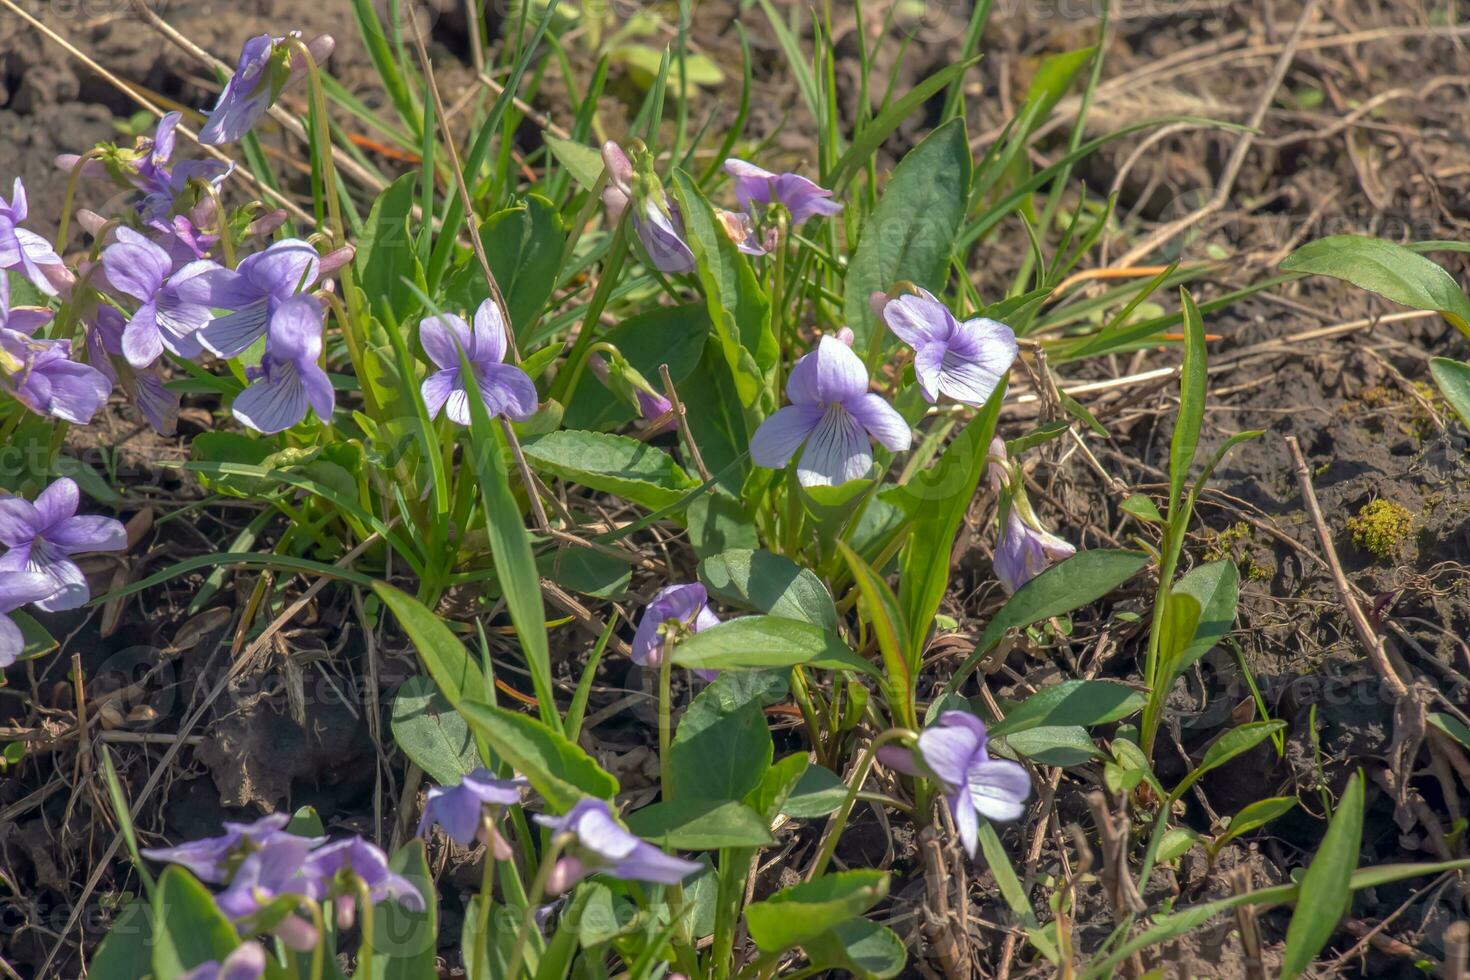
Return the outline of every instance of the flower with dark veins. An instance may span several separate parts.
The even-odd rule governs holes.
[[[0,559],[0,572],[13,571],[37,572],[50,578],[55,586],[52,596],[34,603],[36,608],[49,612],[79,608],[90,599],[89,587],[80,567],[71,559],[74,554],[126,550],[127,534],[122,523],[114,518],[76,515],[81,496],[74,480],[63,477],[55,481],[39,494],[33,503],[18,497],[0,497],[0,543],[8,549]]]
[[[913,435],[907,423],[888,402],[868,389],[868,373],[861,360],[838,337],[823,336],[817,348],[798,360],[787,380],[786,391],[792,404],[778,410],[761,424],[750,441],[751,458],[759,467],[782,468],[801,449],[796,475],[802,486],[837,485],[867,476],[873,464],[870,436],[891,451],[908,450]]]

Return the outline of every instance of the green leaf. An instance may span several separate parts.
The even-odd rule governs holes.
[[[816,574],[784,557],[761,550],[727,550],[704,560],[699,565],[698,576],[708,588],[711,596],[726,604],[739,608],[807,622],[828,630],[836,630],[839,617],[831,595]]]
[[[58,643],[45,628],[27,613],[17,610],[7,614],[22,633],[23,646],[17,660],[26,660],[41,656],[57,648]]]
[[[990,445],[1007,386],[1003,379],[983,409],[960,430],[935,464],[916,474],[909,482],[886,499],[902,508],[910,520],[910,531],[899,558],[899,598],[909,629],[908,643],[916,655],[922,650],[949,583],[950,570],[947,558],[984,473]]]
[[[120,502],[123,498],[108,483],[105,477],[86,461],[69,456],[58,454],[51,459],[51,475],[57,477],[67,477],[73,479],[87,496],[101,503],[110,505]]]
[[[958,686],[1010,629],[1027,627],[1035,623],[1082,607],[1106,595],[1137,573],[1148,562],[1148,555],[1138,552],[1102,549],[1085,550],[1044,570],[1018,590],[987,625],[973,652],[946,686],[945,692],[953,692]]]
[[[1345,280],[1404,306],[1439,312],[1462,332],[1470,330],[1470,304],[1454,277],[1435,263],[1400,245],[1367,236],[1342,235],[1328,237],[1303,245],[1282,263],[1282,270],[1327,276]]]
[[[615,555],[581,546],[568,544],[540,555],[537,562],[539,572],[568,591],[611,601],[619,601],[624,597],[631,579],[631,566],[629,561]]]
[[[547,133],[542,133],[542,139],[555,157],[583,189],[589,191],[595,188],[604,168],[600,152],[595,148]]]
[[[592,431],[560,430],[525,443],[523,447],[526,458],[534,468],[588,488],[617,495],[652,511],[673,505],[690,489],[698,485],[662,450],[626,436]]]
[[[844,286],[844,316],[857,338],[857,350],[872,349],[870,338],[880,327],[869,306],[870,293],[885,292],[895,283],[905,279],[935,293],[942,292],[951,253],[966,211],[972,170],[972,159],[963,119],[956,118],[934,130],[900,160],[871,215],[864,222],[860,239],[849,264]]]
[[[1068,680],[1045,687],[1006,711],[1005,719],[989,727],[991,736],[998,737],[1040,726],[1075,726],[1088,727],[1113,722],[1133,714],[1143,706],[1145,699],[1142,694],[1121,683],[1095,680]]]
[[[776,761],[767,769],[759,787],[747,796],[745,802],[764,818],[768,825],[783,811],[811,763],[805,754],[797,752]]]
[[[208,889],[182,867],[171,864],[160,876],[153,900],[152,915],[155,943],[152,954],[152,972],[159,977],[174,977],[206,962],[223,960],[240,942],[234,926],[217,908]]]
[[[1207,385],[1205,335],[1200,311],[1188,291],[1181,286],[1180,295],[1184,315],[1185,347],[1180,380],[1180,406],[1175,420],[1170,453],[1170,495],[1168,510],[1171,520],[1180,502],[1180,498],[1197,450],[1202,424]]]
[[[747,257],[740,253],[715,217],[710,204],[687,173],[677,169],[673,175],[673,190],[680,203],[689,245],[697,258],[696,272],[706,299],[710,319],[732,377],[740,405],[747,407],[747,428],[753,432],[752,422],[758,422],[771,407],[766,381],[781,355],[771,327],[770,301],[755,276]]]
[[[1076,766],[1085,764],[1102,755],[1084,729],[1076,725],[1068,726],[1034,726],[999,738],[995,749],[999,755],[1007,752],[1049,766]]]
[[[393,613],[417,650],[429,673],[449,703],[457,709],[467,700],[488,697],[487,682],[477,663],[470,657],[461,642],[439,617],[414,598],[384,582],[374,582],[372,587],[375,594]]]
[[[389,869],[406,878],[420,894],[425,903],[425,910],[418,912],[409,911],[396,901],[388,900],[377,903],[370,911],[374,918],[371,976],[375,980],[418,980],[435,975],[438,922],[438,896],[427,861],[424,841],[415,837],[390,858]],[[369,976],[367,960],[359,953],[357,979]]]
[[[837,539],[837,547],[852,574],[861,598],[861,608],[876,637],[884,665],[890,706],[901,722],[909,728],[918,728],[918,722],[914,701],[918,668],[919,650],[909,648],[909,630],[896,596],[874,569],[845,542]]]
[[[419,268],[409,226],[415,199],[415,186],[419,176],[416,171],[401,176],[379,194],[372,206],[361,236],[355,244],[354,266],[356,281],[367,290],[373,314],[385,311],[397,322],[421,308],[420,300],[404,282],[404,278],[423,284],[423,270]]]
[[[596,947],[630,931],[637,921],[638,909],[632,900],[622,895],[615,894],[609,886],[599,881],[588,881],[579,885],[568,910],[566,921],[575,925],[579,942],[585,947]]]
[[[773,616],[748,616],[734,619],[693,635],[675,647],[673,659],[678,666],[694,669],[745,670],[760,668],[786,668],[803,665],[836,670],[855,670],[879,676],[874,666],[851,651],[836,634],[805,622]]]
[[[886,872],[871,870],[855,870],[826,875],[779,891],[766,900],[753,903],[746,908],[746,920],[750,935],[762,952],[773,954],[788,950],[835,928],[854,916],[860,915],[887,895],[889,881]]]
[[[1288,928],[1280,976],[1285,980],[1301,975],[1324,947],[1349,907],[1352,875],[1358,864],[1362,833],[1365,795],[1362,773],[1354,774],[1347,785],[1318,850],[1301,881],[1299,897]]]
[[[155,945],[150,906],[147,901],[134,896],[124,907],[112,923],[89,965],[87,975],[90,980],[136,980],[152,973],[152,951]]]
[[[1175,671],[1183,671],[1220,642],[1233,627],[1236,616],[1239,592],[1239,574],[1234,561],[1224,559],[1194,567],[1173,585],[1173,593],[1192,596],[1200,606],[1195,632],[1179,659]]]
[[[548,726],[559,728],[561,723],[552,682],[549,650],[545,625],[545,609],[530,540],[521,515],[520,506],[512,492],[500,434],[494,430],[484,402],[479,394],[466,353],[460,350],[461,376],[469,381],[468,401],[471,417],[471,428],[464,457],[479,480],[486,525],[496,575],[533,682],[540,717]]]
[[[813,963],[844,971],[863,980],[887,980],[898,975],[906,963],[907,949],[900,937],[889,928],[861,917],[852,917],[828,932],[805,943],[805,949]]]
[[[399,688],[393,701],[391,725],[394,742],[413,763],[417,765],[437,783],[444,786],[455,786],[461,777],[475,770],[481,763],[468,725],[429,677],[410,677]]]
[[[512,326],[519,341],[524,342],[550,297],[560,271],[566,237],[558,211],[552,203],[539,195],[529,194],[516,206],[491,214],[481,226],[481,236],[487,259],[504,296]],[[453,273],[446,284],[445,308],[472,314],[491,293],[478,260],[472,258]]]
[[[696,555],[703,560],[725,552],[738,550],[752,551],[760,545],[759,533],[748,510],[742,502],[717,485],[711,491],[696,498],[687,508],[686,515],[689,541]]]
[[[1470,727],[1468,727],[1452,716],[1442,713],[1430,713],[1427,717],[1428,722],[1441,730],[1467,748],[1470,748]]]
[[[1430,362],[1431,373],[1444,397],[1466,427],[1470,429],[1470,364],[1441,357],[1434,357]]]
[[[618,781],[598,765],[586,752],[560,732],[531,717],[470,699],[461,704],[458,709],[498,755],[529,780],[532,786],[557,810],[566,811],[586,795],[610,801],[619,790]]]
[[[767,825],[760,815],[744,803],[733,800],[691,799],[681,797],[671,801],[654,803],[629,816],[626,823],[635,834],[668,849],[691,850],[714,850],[723,848],[768,846],[774,842]]]
[[[1183,855],[1200,840],[1200,835],[1191,829],[1180,827],[1175,827],[1168,830],[1161,839],[1156,856],[1156,862],[1161,864],[1170,862]]]
[[[1158,689],[1154,692],[1160,701],[1167,698],[1168,692],[1174,681],[1182,672],[1180,662],[1186,650],[1192,642],[1198,628],[1201,616],[1201,604],[1193,595],[1180,591],[1175,591],[1168,594],[1160,626],[1159,650],[1161,661]]]
[[[668,763],[670,786],[665,787],[666,795],[678,800],[739,801],[759,785],[773,757],[773,745],[762,707],[785,693],[785,679],[771,672],[728,672],[722,674],[695,698],[680,720],[671,743]]]
[[[825,816],[834,812],[844,803],[849,788],[837,774],[826,768],[818,765],[809,765],[779,811],[794,819],[809,819]]]
[[[1216,837],[1212,845],[1212,850],[1217,850],[1230,841],[1244,834],[1260,828],[1284,815],[1297,805],[1297,797],[1273,797],[1251,802],[1231,818],[1225,831]]]
[[[1128,498],[1120,505],[1120,509],[1142,520],[1152,523],[1164,523],[1164,517],[1150,498],[1141,494],[1134,494]]]
[[[1181,781],[1170,795],[1170,801],[1180,799],[1186,790],[1207,773],[1251,749],[1270,736],[1286,727],[1286,721],[1275,720],[1249,723],[1230,729],[1218,738],[1206,751],[1201,763]]]

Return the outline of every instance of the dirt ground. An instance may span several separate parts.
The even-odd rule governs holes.
[[[1470,353],[1443,319],[1402,313],[1337,282],[1288,282],[1208,316],[1211,369],[1205,452],[1247,428],[1266,432],[1228,457],[1202,501],[1188,561],[1233,557],[1243,576],[1234,654],[1217,648],[1181,688],[1158,764],[1166,784],[1228,723],[1259,717],[1247,676],[1291,734],[1282,758],[1266,746],[1205,780],[1184,819],[1199,831],[1261,796],[1299,794],[1303,810],[1226,850],[1217,869],[1191,859],[1157,873],[1148,891],[1189,901],[1228,893],[1226,869],[1241,868],[1256,888],[1278,883],[1320,840],[1321,788],[1336,789],[1357,766],[1377,773],[1390,764],[1393,701],[1380,688],[1347,619],[1304,504],[1285,439],[1299,439],[1337,553],[1396,659],[1434,697],[1470,704],[1470,442],[1428,382],[1427,357]],[[0,741],[27,740],[28,760],[0,772],[0,876],[22,887],[0,895],[0,956],[33,971],[59,946],[57,976],[76,976],[79,950],[97,942],[128,881],[100,780],[78,756],[70,655],[80,653],[91,702],[121,687],[123,708],[147,711],[104,735],[133,799],[158,772],[139,824],[147,840],[211,833],[222,819],[312,804],[334,828],[402,839],[401,807],[418,789],[384,729],[393,691],[416,667],[401,638],[370,652],[349,597],[325,591],[281,638],[292,650],[260,650],[216,701],[228,615],[189,609],[203,579],[191,577],[142,593],[109,625],[104,611],[71,616],[61,651],[12,675],[0,695]],[[1265,116],[1220,208],[1137,260],[1213,262],[1195,293],[1207,299],[1270,277],[1295,245],[1335,232],[1470,241],[1470,25],[1454,23],[1455,0],[1328,0],[1304,32],[1279,87],[1267,82],[1303,6],[1291,0],[1119,2],[1089,135],[1167,113],[1247,123],[1262,104]],[[0,13],[0,169],[27,181],[35,229],[53,228],[66,180],[50,159],[109,137],[137,106],[9,13]],[[1035,454],[1036,502],[1080,548],[1124,544],[1139,528],[1117,509],[1126,495],[1165,487],[1174,381],[1126,384],[1085,401],[1112,435],[1093,449],[1113,488],[1064,441]],[[1116,228],[1102,243],[1108,258],[1126,254],[1162,224],[1199,212],[1219,186],[1241,134],[1184,126],[1122,140],[1087,161],[1081,173],[1094,199],[1118,192]],[[1019,104],[1042,56],[1090,44],[1099,26],[1088,2],[1003,0],[996,5],[968,95],[970,132],[981,152]],[[1442,958],[1444,926],[1466,914],[1463,882],[1422,880],[1361,894],[1332,953],[1340,976],[1417,976],[1410,952]],[[371,105],[380,103],[345,0],[253,0],[228,7],[176,0],[159,9],[182,32],[228,62],[251,33],[330,30],[340,41],[330,70]],[[107,68],[170,103],[208,104],[216,88],[190,57],[160,39],[119,0],[111,8],[37,14]],[[1465,851],[1458,804],[1426,773],[1403,805],[1371,780],[1362,864],[1436,859]],[[181,444],[158,441],[124,411],[75,436],[74,452],[118,451],[124,517],[168,514],[203,493],[157,463],[187,455]],[[997,696],[1019,697],[1076,669],[1085,649],[1098,676],[1137,679],[1144,629],[1113,621],[1106,652],[1090,647],[1107,623],[1075,616],[1070,643],[1017,647],[990,683]],[[755,9],[746,15],[758,82],[750,128],[778,164],[811,159],[814,140],[771,30]],[[935,644],[936,688],[1004,598],[990,573],[991,501],[978,499],[945,608],[960,628]],[[629,789],[653,784],[647,726],[618,712],[634,681],[609,657],[591,705],[592,746]],[[862,810],[839,859],[884,863],[896,872],[889,923],[917,949],[923,882],[914,841]],[[968,3],[924,4],[925,20],[890,27],[873,68],[885,80],[897,58],[900,90],[947,63],[962,39]],[[254,514],[245,508],[212,507],[157,525],[118,575],[137,579],[183,557],[222,549]],[[1037,840],[1014,828],[1005,840],[1033,878],[1061,873],[1071,822],[1091,826],[1083,798],[1098,772],[1060,772]],[[1002,964],[1004,910],[982,868],[971,880],[971,931],[987,974],[1023,975],[1025,961]],[[1167,954],[1174,975],[1244,976],[1238,936],[1228,923]],[[728,71],[739,72],[733,0],[699,3],[692,38]],[[999,298],[1026,249],[1023,229],[1012,225],[994,239],[973,275],[983,297]],[[1068,384],[1131,376],[1177,363],[1177,351],[1149,350],[1061,368]],[[1377,500],[1403,507],[1408,530],[1379,556],[1356,540],[1348,522]],[[811,856],[814,827],[788,828],[765,888]],[[1078,935],[1097,942],[1113,927],[1097,885],[1079,894]],[[462,25],[449,2],[431,13],[438,56],[464,57]],[[470,855],[441,851],[446,896],[479,880]],[[1064,100],[1036,159],[1054,158],[1064,148],[1076,104]],[[920,114],[883,149],[892,162],[934,122]],[[1262,917],[1268,967],[1285,931],[1284,911]],[[559,638],[567,678],[589,638],[569,630]],[[730,112],[718,91],[699,93],[694,112]],[[1030,421],[1018,404],[1001,421],[1005,435],[1023,433]],[[549,77],[537,104],[554,117],[564,101]],[[185,414],[185,436],[219,424],[199,408]],[[835,30],[842,50],[857,50],[850,12]],[[1434,256],[1464,281],[1468,257],[1446,252]],[[252,581],[228,582],[223,599],[244,602]],[[609,120],[622,118],[617,79],[606,96]],[[204,712],[181,743],[174,735],[198,709]],[[295,152],[281,134],[266,141],[286,157]],[[887,5],[866,3],[876,33]],[[444,936],[458,935],[452,896]],[[1119,607],[1148,608],[1141,593]],[[856,112],[854,81],[843,109]]]

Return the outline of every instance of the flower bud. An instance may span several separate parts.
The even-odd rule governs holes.
[[[548,877],[546,889],[548,895],[559,895],[568,890],[589,873],[589,869],[578,858],[569,856],[558,860]]]

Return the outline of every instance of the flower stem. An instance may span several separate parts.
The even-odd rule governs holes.
[[[475,941],[475,961],[471,967],[471,976],[476,980],[493,980],[488,974],[488,934],[492,923],[491,909],[495,866],[495,859],[492,845],[486,842],[480,890],[479,927]],[[487,841],[493,839],[495,817],[493,813],[482,816],[482,825]],[[484,976],[474,976],[483,963],[487,972]]]
[[[917,738],[914,732],[902,728],[890,728],[876,736],[868,745],[853,776],[843,803],[829,824],[822,841],[821,848],[807,876],[809,882],[822,874],[833,855],[839,838],[849,818],[862,787],[876,757],[877,750],[885,744],[896,740]]]
[[[535,928],[535,911],[544,894],[550,875],[570,837],[566,835],[560,835],[553,839],[547,850],[543,855],[527,899],[520,926],[513,949],[509,968],[505,975],[506,980],[517,980],[524,958],[526,944],[531,930]]]
[[[81,155],[70,171],[63,200],[55,249],[58,255],[63,254],[69,237],[69,228],[77,186],[83,170],[89,161],[99,155],[98,149],[94,147]]]
[[[368,886],[365,881],[357,879],[355,883],[360,905],[360,915],[362,934],[362,947],[358,957],[357,974],[358,980],[373,980],[374,932],[374,907]]]
[[[673,644],[666,644],[660,659],[659,676],[658,713],[661,794],[663,801],[668,802],[672,796],[671,768],[670,753],[672,733],[671,722],[671,687],[672,653]]]

